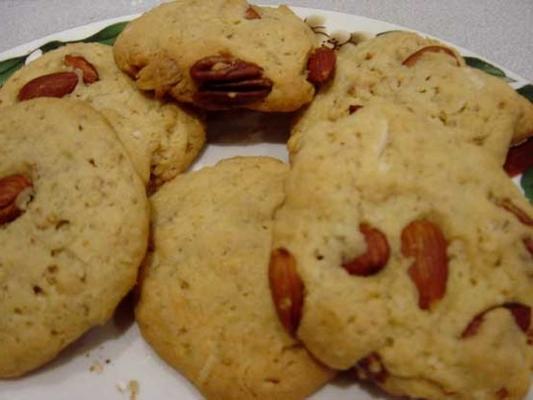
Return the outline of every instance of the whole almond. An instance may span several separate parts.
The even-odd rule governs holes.
[[[519,221],[525,225],[529,226],[533,226],[533,218],[529,216],[526,212],[517,206],[508,198],[504,198],[496,201],[496,204],[506,210],[513,214]]]
[[[457,66],[460,66],[460,63],[455,53],[450,49],[446,47],[437,45],[433,45],[431,46],[427,46],[420,49],[413,53],[404,60],[402,64],[409,67],[413,66],[424,54],[429,52],[438,53],[443,53],[448,55],[454,58]]]
[[[365,253],[350,261],[343,264],[343,268],[352,275],[363,276],[370,276],[379,272],[387,264],[390,254],[390,248],[386,237],[381,231],[366,224],[361,224],[359,228],[365,239],[367,247],[367,249]]]
[[[314,50],[309,57],[307,65],[308,75],[307,80],[316,85],[322,84],[328,81],[332,78],[335,71],[336,63],[336,54],[334,50],[326,47],[321,47]]]
[[[64,59],[64,64],[80,70],[82,72],[83,82],[86,84],[91,84],[99,80],[99,75],[95,67],[88,61],[84,57],[80,56],[66,55]]]
[[[527,334],[531,325],[531,307],[519,303],[506,303],[502,305],[491,307],[475,316],[463,331],[460,338],[468,338],[477,334],[486,314],[495,309],[502,307],[510,311],[517,325],[523,332]]]
[[[401,234],[401,250],[404,256],[414,258],[414,262],[408,270],[409,275],[417,288],[419,296],[419,307],[424,310],[429,309],[432,304],[439,300],[445,295],[448,273],[447,242],[442,232],[438,226],[427,220],[417,220],[412,222],[404,228]]]
[[[304,286],[296,270],[296,261],[292,255],[286,249],[280,248],[272,252],[269,267],[269,279],[272,297],[279,319],[289,334],[294,335],[299,325],[303,306]]]
[[[26,189],[32,186],[32,182],[23,175],[12,175],[0,179],[0,225],[13,221],[23,212],[17,207],[17,197]]]
[[[22,101],[40,97],[53,97],[60,98],[72,92],[75,88],[78,82],[78,78],[75,72],[59,72],[38,77],[30,81],[23,86],[19,92],[17,100]]]

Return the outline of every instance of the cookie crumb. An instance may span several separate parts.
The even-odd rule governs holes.
[[[95,361],[89,368],[90,372],[95,372],[93,373],[101,374],[103,371],[103,367],[99,361]]]
[[[125,392],[127,388],[127,384],[123,382],[120,382],[116,384],[116,386],[119,392],[123,393]]]
[[[140,386],[137,380],[129,380],[127,384],[124,382],[120,382],[115,385],[120,393],[125,393],[127,390],[129,393],[129,399],[132,400],[137,400],[140,390]]]
[[[139,384],[137,380],[130,380],[128,383],[127,387],[130,393],[130,400],[136,400],[140,390],[140,388]]]

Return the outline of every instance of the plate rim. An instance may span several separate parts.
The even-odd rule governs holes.
[[[515,89],[524,85],[531,84],[529,80],[498,63],[477,53],[434,35],[405,26],[361,15],[318,8],[294,6],[288,5],[298,16],[319,14],[325,17],[326,21],[331,18],[338,20],[343,20],[349,18],[356,18],[374,25],[380,25],[387,26],[387,30],[400,30],[418,33],[426,37],[437,40],[445,44],[458,50],[462,56],[476,57],[491,64],[505,72],[508,77],[512,78],[516,82],[508,83]],[[114,23],[130,21],[144,13],[135,13],[132,14],[95,21],[57,32],[32,40],[0,52],[0,62],[13,57],[17,57],[31,54],[41,46],[46,43],[53,40],[73,40],[82,39]],[[264,5],[268,7],[272,7],[272,5]]]

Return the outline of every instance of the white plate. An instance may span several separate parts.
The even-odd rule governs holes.
[[[202,398],[192,385],[182,376],[163,362],[142,339],[130,311],[131,307],[121,306],[116,313],[114,319],[103,327],[93,329],[67,349],[53,362],[21,379],[0,382],[0,400],[38,400],[151,399],[170,399],[189,400]],[[244,121],[248,133],[245,138],[238,142],[218,140],[209,144],[192,169],[197,169],[235,155],[268,155],[287,160],[283,137],[262,134],[255,129],[254,121],[248,123]],[[378,33],[391,30],[410,30],[393,24],[357,16],[321,10],[293,7],[294,11],[302,17],[323,16],[329,33],[337,31]],[[135,15],[98,22],[61,32],[17,47],[0,54],[0,61],[25,54],[52,40],[75,40],[84,38],[116,22],[132,19]],[[338,379],[310,397],[315,400],[357,400],[390,399],[372,388],[362,386],[347,380]],[[515,89],[530,83],[519,76],[491,62],[504,71]],[[465,56],[480,57],[475,54],[452,44]],[[132,392],[130,382],[138,382],[139,390],[135,396]],[[283,131],[287,121],[282,118],[277,120],[279,129]],[[533,388],[526,399],[533,400]]]

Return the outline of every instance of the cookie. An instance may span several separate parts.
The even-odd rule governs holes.
[[[144,187],[115,133],[106,120],[85,103],[66,99],[36,99],[0,109],[0,378],[19,376],[42,365],[52,359],[64,348],[89,329],[108,320],[117,304],[135,283],[138,267],[145,253],[148,230],[148,205]]]
[[[136,310],[136,318],[144,337],[163,359],[182,373],[209,399],[302,399],[320,387],[333,376],[333,372],[314,361],[302,346],[285,333],[277,318],[270,296],[267,272],[271,241],[272,216],[283,197],[282,185],[288,169],[280,161],[263,157],[238,158],[220,161],[216,166],[180,176],[163,186],[151,199],[153,211],[153,249],[143,275],[140,300]]]
[[[307,129],[300,137],[298,151],[292,154],[291,170],[285,185],[286,198],[276,213],[274,221],[273,252],[270,263],[273,297],[286,330],[293,332],[320,361],[335,369],[349,369],[355,366],[361,376],[374,381],[388,392],[396,395],[432,399],[519,399],[526,396],[533,359],[531,309],[533,302],[533,209],[494,159],[477,146],[464,142],[438,122],[419,117],[416,112],[375,99],[353,113],[335,121],[322,121]],[[303,296],[303,304],[295,300]]]
[[[317,50],[318,41],[311,29],[286,6],[280,6],[276,8],[251,6],[244,0],[215,0],[207,1],[177,0],[157,7],[130,23],[119,36],[114,46],[115,61],[120,68],[136,79],[137,86],[143,90],[153,91],[160,96],[168,94],[181,102],[191,103],[207,109],[219,109],[239,107],[262,111],[293,111],[310,102],[314,94],[314,83],[322,83],[330,77],[334,69],[335,55],[333,51],[325,49]]]
[[[177,174],[187,169],[202,149],[205,139],[204,126],[198,117],[172,104],[164,104],[139,92],[132,81],[115,66],[111,47],[105,45],[79,43],[68,45],[47,53],[15,73],[5,84],[0,93],[0,105],[10,105],[31,97],[48,96],[60,97],[64,96],[86,101],[99,111],[104,114],[118,134],[129,153],[139,174],[146,183],[150,180],[157,185],[172,178]]]
[[[393,32],[372,39],[355,46],[349,44],[342,47],[338,55],[337,73],[331,85],[319,94],[294,131],[295,135],[319,120],[333,120],[346,116],[354,109],[377,97],[405,106],[445,126],[454,128],[454,133],[464,141],[484,148],[503,164],[510,143],[519,143],[533,133],[533,104],[513,90],[504,80],[465,65],[463,58],[453,49],[434,40],[424,38],[414,33],[402,32]]]

